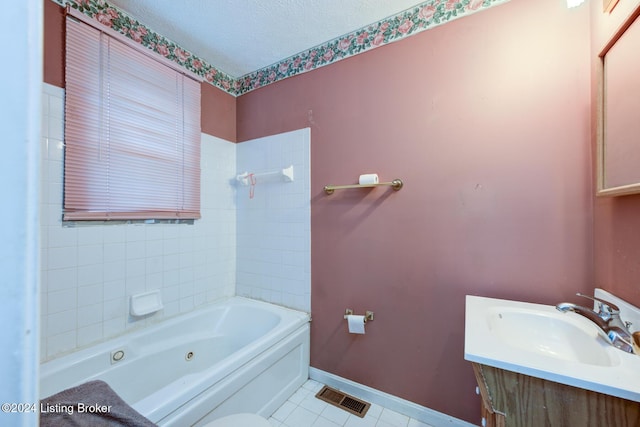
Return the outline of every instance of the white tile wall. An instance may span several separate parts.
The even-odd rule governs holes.
[[[284,182],[277,178],[256,179],[253,198],[249,197],[251,187],[239,186],[236,194],[238,211],[237,220],[237,275],[236,294],[310,312],[310,128],[294,131],[244,142],[238,145],[237,154],[238,173],[247,172],[262,173],[294,165],[294,182]]]
[[[236,144],[203,134],[202,147],[202,219],[192,224],[142,224],[63,226],[61,219],[63,186],[63,89],[45,84],[43,91],[42,134],[41,251],[42,276],[41,311],[41,360],[47,360],[66,352],[119,335],[130,328],[141,326],[190,310],[198,306],[235,293],[236,263],[236,221],[235,188],[228,181],[236,172]],[[128,316],[128,296],[151,289],[161,289],[164,306],[163,311],[147,319],[137,320]]]
[[[246,142],[238,145],[207,135],[202,135],[202,189],[201,201],[202,219],[193,224],[127,224],[62,226],[64,90],[44,83],[42,120],[41,263],[41,360],[46,361],[62,354],[122,334],[131,328],[140,327],[190,310],[219,298],[239,294],[310,312],[310,195],[309,152],[310,130],[306,129]],[[294,164],[295,182],[258,182],[253,200],[248,197],[248,187],[238,187],[234,178],[239,171],[249,170],[255,172],[285,167]],[[140,321],[127,315],[129,295],[161,288],[164,310]]]

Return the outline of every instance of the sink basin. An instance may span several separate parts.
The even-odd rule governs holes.
[[[573,313],[547,312],[509,308],[497,309],[487,310],[487,319],[489,328],[494,337],[506,345],[537,354],[553,358],[593,365],[612,366],[614,362],[606,350],[607,343],[600,337],[596,328],[589,325],[576,324]]]
[[[610,345],[600,334],[598,327],[587,319],[575,313],[560,313],[554,306],[472,296],[467,296],[465,311],[465,359],[474,362],[564,384],[640,402],[640,356],[623,352]]]

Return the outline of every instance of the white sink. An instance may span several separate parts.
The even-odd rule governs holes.
[[[522,308],[506,307],[491,307],[486,314],[486,320],[490,331],[495,338],[508,346],[541,355],[558,359],[593,365],[611,366],[618,362],[612,359],[606,349],[607,343],[599,336],[596,328],[586,325],[572,313],[563,314],[556,310],[552,312]]]
[[[561,313],[553,306],[473,296],[466,296],[465,338],[465,359],[471,361],[623,398],[640,402],[640,356],[626,353],[613,347],[601,336],[597,327],[587,319],[574,313]]]

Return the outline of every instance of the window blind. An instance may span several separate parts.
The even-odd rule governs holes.
[[[200,217],[200,83],[164,63],[95,27],[66,15],[66,55],[64,220],[160,219],[175,218],[195,219]]]

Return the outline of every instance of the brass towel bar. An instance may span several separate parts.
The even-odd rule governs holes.
[[[325,193],[329,195],[334,193],[335,190],[347,189],[362,188],[366,188],[382,186],[391,186],[395,191],[399,191],[403,186],[403,181],[400,179],[395,179],[390,182],[384,182],[373,184],[364,184],[342,185],[326,185],[324,188]]]

